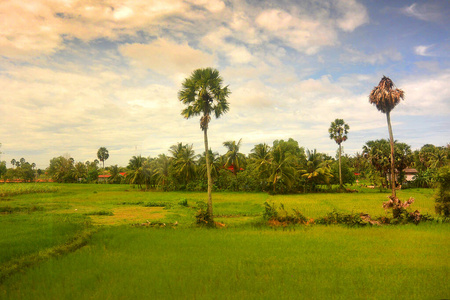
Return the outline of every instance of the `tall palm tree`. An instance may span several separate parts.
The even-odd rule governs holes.
[[[97,155],[98,159],[103,163],[103,170],[104,168],[104,163],[109,157],[109,151],[104,147],[100,147],[98,150]]]
[[[11,163],[13,167],[13,169],[16,165],[16,161],[17,160],[13,159],[12,158]]]
[[[229,110],[229,106],[227,99],[230,93],[228,86],[222,87],[223,80],[219,74],[218,70],[211,68],[199,69],[194,70],[190,77],[185,79],[182,84],[182,88],[178,94],[178,99],[187,106],[181,113],[186,119],[201,115],[200,122],[200,127],[204,134],[205,153],[209,150],[207,132],[212,113],[218,118]],[[212,194],[212,186],[211,169],[209,159],[209,155],[206,155],[206,159],[208,183],[208,198],[207,205],[209,218],[213,221]]]
[[[236,177],[237,172],[243,167],[244,167],[245,161],[245,155],[239,152],[239,151],[241,144],[242,139],[240,139],[237,144],[235,141],[227,141],[222,144],[228,149],[228,150],[226,154],[225,155],[225,162],[226,160],[225,167],[228,167],[227,168],[231,166],[233,167],[233,173]]]
[[[405,94],[403,90],[396,89],[394,83],[389,77],[383,76],[383,77],[377,86],[372,90],[369,96],[369,102],[375,105],[378,110],[386,114],[389,133],[390,138],[391,156],[390,158],[391,162],[391,171],[390,169],[391,181],[392,197],[396,197],[395,186],[394,154],[394,141],[390,117],[390,113],[395,106],[403,99]]]
[[[334,139],[335,141],[339,146],[339,151],[338,155],[339,161],[339,176],[340,188],[344,187],[343,186],[342,174],[341,169],[341,143],[347,140],[347,134],[349,130],[349,125],[345,123],[343,119],[335,119],[335,121],[331,123],[329,130],[328,130],[330,135],[330,139]]]
[[[163,187],[164,188],[169,183],[170,167],[170,158],[164,154],[160,154],[156,160],[155,161],[156,167],[156,171],[155,173],[158,185]]]

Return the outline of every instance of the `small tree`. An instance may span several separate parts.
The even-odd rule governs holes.
[[[335,119],[335,121],[331,123],[331,124],[329,129],[330,139],[336,140],[335,141],[339,146],[339,151],[338,155],[339,161],[339,178],[340,188],[344,187],[343,186],[342,174],[341,167],[341,143],[347,140],[347,134],[349,130],[349,125],[345,123],[343,119]]]
[[[109,157],[109,151],[104,147],[100,147],[98,150],[97,155],[98,159],[103,163],[103,170],[104,168],[104,163]]]

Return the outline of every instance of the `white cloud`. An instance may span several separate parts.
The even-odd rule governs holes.
[[[444,4],[442,7],[437,0],[436,2],[414,3],[409,6],[404,7],[402,10],[403,13],[407,15],[424,21],[433,22],[440,22],[448,18],[448,11],[449,13],[448,5]],[[441,2],[445,4],[445,1]]]
[[[190,47],[187,43],[179,44],[172,42],[166,39],[159,39],[149,44],[128,44],[120,46],[119,51],[125,56],[132,60],[132,64],[136,67],[146,67],[158,73],[177,79],[181,78],[189,74],[195,69],[214,65],[214,57],[211,55]]]
[[[368,54],[358,50],[351,48],[346,48],[344,53],[340,56],[343,61],[347,61],[355,63],[361,63],[374,65],[377,64],[384,64],[390,61],[398,61],[402,59],[401,53],[394,49],[387,49],[383,51]]]
[[[414,48],[414,53],[421,56],[430,56],[432,55],[428,52],[431,47],[433,47],[433,45],[427,45],[429,46],[424,45],[420,45],[415,47]]]

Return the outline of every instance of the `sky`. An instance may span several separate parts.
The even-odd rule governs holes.
[[[218,119],[212,118],[208,132],[210,147],[221,155],[227,152],[222,142],[242,140],[241,152],[248,154],[257,143],[272,144],[274,140],[294,138],[302,147],[335,156],[337,144],[329,138],[328,129],[335,118],[342,118],[350,127],[348,139],[343,145],[345,153],[351,155],[360,152],[366,141],[388,138],[386,116],[368,102],[368,95],[384,75],[390,77],[398,88],[405,91],[405,99],[391,113],[394,138],[417,149],[426,144],[444,146],[450,142],[450,1],[310,0],[289,1],[223,0],[1,0],[0,8],[0,160],[24,159],[44,170],[52,157],[71,156],[77,161],[94,161],[98,148],[106,147],[111,155],[104,165],[126,166],[132,155],[157,157],[179,142],[192,144],[197,154],[204,152],[203,134],[199,126],[199,118],[185,119],[181,116],[182,105],[177,96],[183,82],[196,68],[215,67],[231,91],[229,112]]]

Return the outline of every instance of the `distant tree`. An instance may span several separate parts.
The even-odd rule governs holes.
[[[16,165],[16,161],[17,160],[13,159],[12,158],[11,163],[13,167],[13,169]]]
[[[24,165],[26,162],[25,158],[21,158],[20,161],[20,165]]]
[[[104,163],[109,157],[109,151],[104,147],[100,147],[98,150],[97,155],[98,159],[103,163],[103,170],[104,168]]]
[[[213,113],[217,119],[229,110],[229,106],[227,99],[230,93],[228,86],[222,87],[223,80],[220,76],[218,70],[210,68],[204,69],[196,69],[182,84],[182,88],[178,94],[178,99],[187,106],[181,113],[187,119],[192,117],[201,115],[200,123],[200,127],[204,134],[205,153],[209,151],[207,130],[211,117]],[[213,222],[212,193],[212,181],[209,157],[210,156],[206,155],[206,160],[208,184],[208,195],[207,208],[208,218]]]
[[[272,148],[269,166],[268,170],[269,174],[268,181],[269,185],[272,186],[272,192],[275,193],[278,191],[283,192],[287,192],[292,186],[294,184],[296,172],[295,165],[295,156],[290,152],[286,143],[279,143]],[[286,190],[281,190],[280,187],[281,182],[286,188]]]
[[[227,168],[231,166],[233,169],[233,173],[236,177],[237,171],[238,173],[242,167],[243,169],[245,162],[245,155],[239,152],[240,147],[241,145],[242,139],[240,139],[237,144],[235,141],[227,141],[222,144],[228,149],[228,150],[226,154],[225,155],[225,167],[228,167]]]
[[[62,156],[51,158],[49,167],[47,169],[48,174],[50,175],[55,182],[75,182],[76,180],[74,173],[74,166],[73,161],[70,157]]]
[[[1,161],[0,164],[0,178],[4,176],[6,174],[7,170],[6,161]]]
[[[194,179],[196,175],[196,161],[197,157],[193,149],[193,145],[187,145],[182,146],[180,150],[176,152],[176,157],[173,157],[173,167],[175,175],[182,184],[186,185],[190,181]]]
[[[378,110],[386,114],[389,133],[390,139],[390,143],[391,153],[390,158],[391,170],[390,168],[392,197],[396,197],[395,182],[394,157],[394,141],[390,117],[390,113],[399,102],[404,99],[404,91],[399,89],[395,89],[395,86],[393,82],[390,78],[383,76],[380,82],[371,92],[369,96],[369,102],[375,105]]]
[[[118,165],[112,165],[109,169],[110,175],[112,175],[108,178],[108,182],[111,183],[120,183],[122,179],[122,177],[120,174],[120,167],[119,169]]]
[[[340,188],[344,187],[343,186],[342,174],[341,161],[341,143],[347,140],[347,134],[349,129],[350,129],[349,125],[345,123],[343,119],[335,119],[335,121],[331,123],[329,130],[328,130],[330,135],[330,139],[333,139],[339,146],[338,154],[339,164],[339,180]]]

